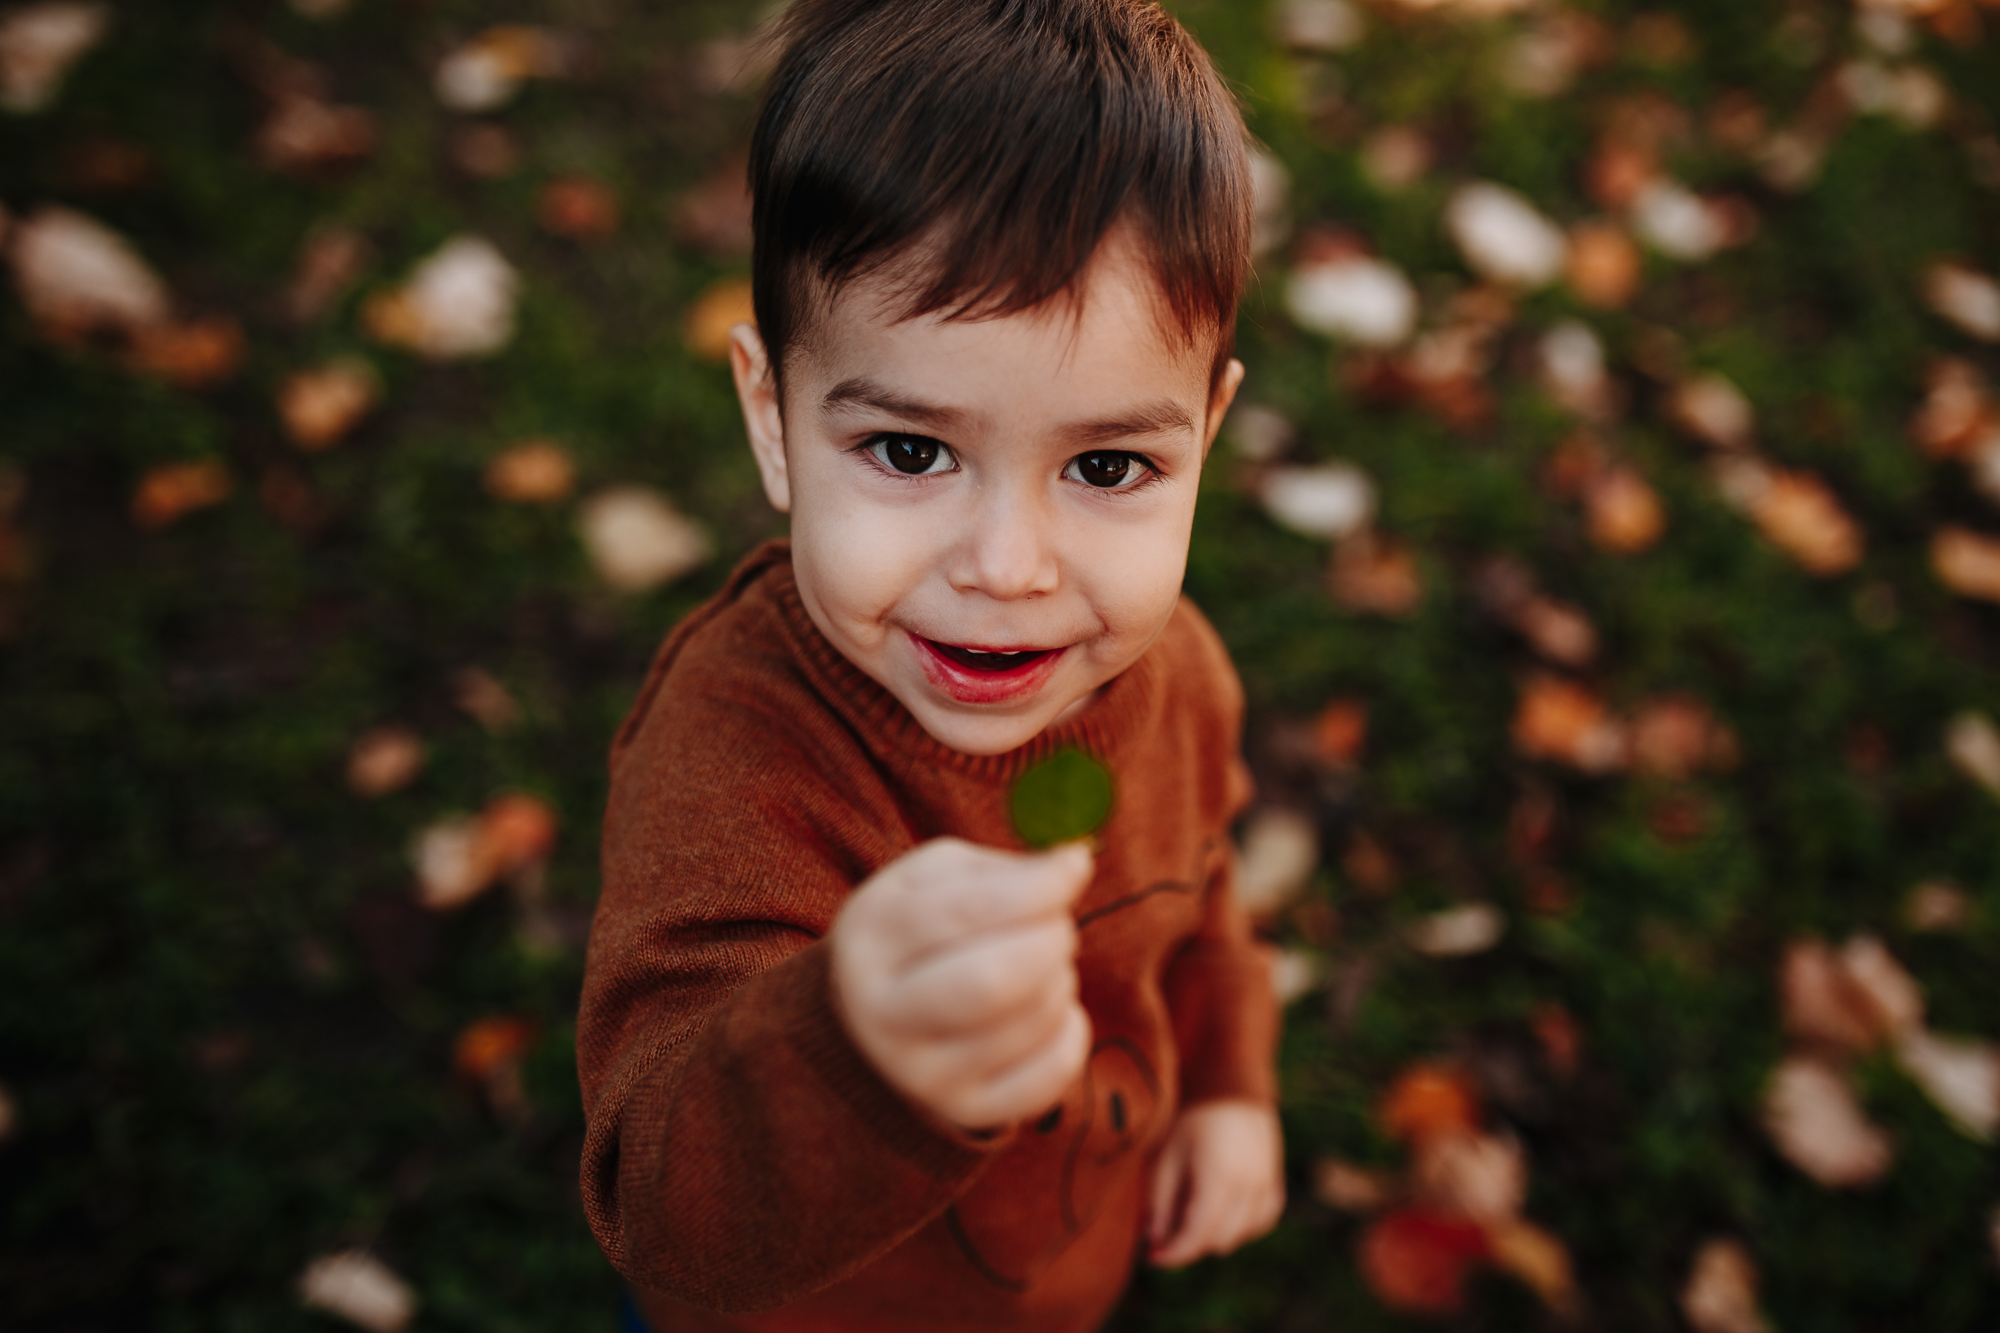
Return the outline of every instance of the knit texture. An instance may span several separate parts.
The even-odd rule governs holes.
[[[576,1045],[588,1127],[581,1181],[588,1218],[610,1261],[635,1284],[658,1333],[692,1330],[1094,1329],[1126,1283],[1138,1242],[1147,1169],[1179,1106],[1221,1097],[1272,1101],[1275,1013],[1265,964],[1230,893],[1227,826],[1250,796],[1238,750],[1242,692],[1217,636],[1185,600],[1153,646],[1075,717],[1004,756],[971,756],[941,745],[889,694],[828,644],[802,606],[785,543],[764,545],[668,637],[613,748],[600,899],[591,939]],[[1118,788],[1090,884],[1078,902],[1080,996],[1094,1029],[1088,1068],[1048,1114],[985,1139],[956,1132],[903,1099],[859,1054],[833,1008],[824,938],[848,894],[887,862],[939,835],[1019,850],[1006,813],[1011,781],[1038,759],[1078,746],[1109,766]]]

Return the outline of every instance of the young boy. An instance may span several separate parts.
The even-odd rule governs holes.
[[[1251,229],[1243,128],[1234,104],[1192,39],[1147,0],[797,0],[753,145],[756,328],[735,329],[731,363],[767,496],[791,518],[791,539],[759,549],[668,640],[614,746],[598,910],[577,1040],[589,1129],[581,1179],[592,1227],[658,1330],[1093,1329],[1116,1302],[1137,1251],[1169,1267],[1231,1249],[1273,1225],[1284,1199],[1272,1063],[1275,1011],[1264,966],[1230,893],[1227,828],[1249,795],[1238,748],[1241,690],[1216,635],[1179,595],[1201,465],[1243,373],[1229,352]],[[1009,825],[1009,787],[1033,763],[1075,747],[1113,772],[1117,800],[1096,841],[1031,855]]]

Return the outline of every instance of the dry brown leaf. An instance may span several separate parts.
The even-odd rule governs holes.
[[[1656,492],[1641,473],[1626,464],[1608,468],[1588,484],[1584,492],[1589,540],[1597,549],[1616,554],[1635,554],[1654,546],[1664,533],[1667,517]]]
[[[358,358],[344,357],[312,369],[295,372],[281,386],[276,405],[287,436],[299,448],[312,453],[328,449],[349,433],[378,404],[382,382],[371,364]]]
[[[268,170],[295,175],[309,175],[354,164],[372,155],[380,140],[380,130],[374,115],[363,107],[334,105],[314,96],[292,95],[277,98],[256,135],[255,149],[259,162]]]
[[[1778,1151],[1801,1170],[1827,1188],[1860,1188],[1878,1181],[1893,1163],[1894,1149],[1889,1137],[1869,1120],[1841,1072],[1817,1057],[1795,1054],[1787,1057],[1775,1070],[1765,1095],[1762,1120]]]
[[[1673,390],[1667,405],[1667,415],[1672,422],[1702,442],[1723,449],[1745,449],[1754,442],[1755,418],[1751,404],[1734,383],[1718,373],[1707,373],[1682,382]]]
[[[548,182],[541,191],[537,209],[537,220],[542,229],[554,236],[581,242],[604,239],[616,233],[620,225],[621,216],[616,194],[603,182],[587,176],[564,176]]]
[[[1341,860],[1342,873],[1364,894],[1378,899],[1394,891],[1400,879],[1400,871],[1394,859],[1378,840],[1364,829],[1358,829],[1351,836]]]
[[[1264,807],[1251,816],[1245,827],[1235,875],[1235,895],[1243,910],[1255,920],[1274,917],[1303,893],[1319,863],[1318,831],[1309,817],[1281,807]]]
[[[1854,987],[1837,955],[1820,939],[1802,938],[1789,943],[1779,967],[1782,1030],[1795,1040],[1825,1044],[1846,1051],[1863,1051],[1873,1046],[1880,1037],[1873,1014]]]
[[[1864,542],[1861,530],[1840,504],[1833,492],[1821,479],[1809,473],[1773,469],[1768,483],[1750,507],[1751,518],[1765,536],[1810,574],[1823,578],[1843,573],[1861,562]]]
[[[128,335],[166,321],[171,303],[166,286],[124,238],[90,217],[62,207],[45,205],[13,227],[9,255],[24,306],[46,336],[71,339],[102,331]]]
[[[1920,932],[1945,932],[1961,930],[1970,924],[1975,913],[1975,903],[1971,896],[1957,884],[1944,880],[1927,880],[1914,885],[1904,899],[1903,918],[1908,929]]]
[[[378,1259],[362,1250],[349,1250],[321,1256],[310,1263],[298,1281],[298,1293],[303,1305],[328,1311],[372,1333],[400,1333],[413,1320],[418,1304],[414,1293],[406,1283]]]
[[[1949,526],[1939,529],[1933,536],[1929,554],[1933,573],[1946,588],[1957,595],[2000,602],[2000,540],[1965,528]]]
[[[522,503],[553,503],[567,497],[574,485],[575,465],[569,453],[556,443],[544,438],[517,443],[490,460],[484,472],[484,488],[497,500]]]
[[[510,23],[489,28],[473,40],[453,51],[441,62],[434,77],[434,90],[442,104],[455,111],[480,112],[497,109],[513,98],[522,82],[531,78],[559,77],[571,71],[581,57],[575,41],[549,28]]]
[[[1680,1309],[1695,1333],[1771,1333],[1771,1327],[1760,1310],[1757,1298],[1758,1274],[1753,1260],[1740,1241],[1719,1237],[1705,1242],[1697,1252],[1688,1278],[1679,1295]]]
[[[1839,965],[1879,1038],[1896,1039],[1921,1027],[1924,1017],[1924,997],[1917,982],[1875,935],[1862,934],[1851,937],[1839,951]]]
[[[453,674],[452,682],[454,703],[486,729],[495,734],[504,734],[518,725],[521,719],[520,705],[502,683],[482,667],[465,667]]]
[[[66,0],[47,0],[43,3],[21,4],[0,14],[0,109],[17,114],[33,114],[48,108],[56,98],[64,78],[75,62],[103,40],[112,23],[112,6],[102,3],[77,3]]]
[[[494,1015],[475,1020],[460,1031],[453,1045],[452,1066],[457,1075],[482,1084],[506,1066],[517,1065],[536,1043],[537,1026],[532,1018],[515,1015]]]
[[[234,377],[243,365],[247,348],[241,326],[232,316],[218,315],[200,319],[143,326],[133,331],[128,360],[134,370],[185,390],[198,391],[214,387]]]
[[[640,592],[674,581],[706,563],[712,553],[712,544],[703,526],[678,512],[663,494],[642,486],[623,486],[600,491],[582,505],[579,515],[579,531],[591,563],[605,582],[619,591]]]
[[[140,528],[157,529],[166,527],[188,513],[218,504],[227,499],[234,490],[234,478],[226,466],[216,459],[156,465],[144,474],[134,495],[131,508],[133,520]]]
[[[1907,426],[1911,438],[1926,455],[1935,458],[1956,457],[1995,427],[1995,411],[1985,378],[1976,366],[1961,357],[1936,357],[1926,371],[1926,398]]]
[[[1342,1212],[1361,1214],[1375,1212],[1393,1201],[1398,1191],[1394,1178],[1388,1173],[1370,1169],[1338,1159],[1323,1158],[1314,1162],[1312,1170],[1313,1194],[1318,1201]]]
[[[1314,718],[1312,738],[1313,752],[1321,760],[1337,769],[1350,770],[1359,767],[1368,734],[1369,710],[1365,700],[1343,697],[1330,700]]]
[[[1388,1308],[1431,1317],[1458,1313],[1464,1306],[1463,1281],[1470,1267],[1490,1257],[1490,1246],[1483,1228],[1461,1219],[1437,1216],[1411,1209],[1399,1209],[1376,1220],[1362,1236],[1357,1265],[1372,1293]]]
[[[349,291],[366,266],[371,252],[366,238],[358,230],[335,222],[315,226],[302,244],[296,266],[284,298],[287,315],[297,322],[308,323],[320,319]]]
[[[727,277],[718,281],[703,292],[690,309],[686,320],[685,335],[688,347],[698,358],[719,363],[729,358],[730,330],[739,324],[756,324],[751,286],[747,280]]]
[[[2000,1125],[2000,1054],[1992,1044],[1979,1040],[1940,1036],[1915,1027],[1898,1037],[1893,1048],[1899,1065],[1964,1135],[1982,1142],[1991,1141]]]
[[[751,200],[749,189],[747,155],[738,153],[727,158],[705,179],[681,196],[674,209],[674,233],[680,239],[722,259],[739,259],[750,255],[753,242]]]
[[[551,807],[543,800],[528,793],[512,792],[496,796],[480,815],[480,835],[483,853],[496,874],[509,874],[547,859],[553,850],[557,835],[557,819]]]
[[[1698,700],[1686,695],[1665,695],[1648,700],[1635,710],[1628,725],[1632,764],[1638,771],[1677,782],[1688,778],[1710,761],[1718,726],[1711,711]]]
[[[1516,1216],[1486,1226],[1486,1233],[1494,1265],[1518,1279],[1533,1290],[1551,1312],[1562,1318],[1574,1317],[1580,1305],[1569,1252],[1561,1240],[1549,1232]]]
[[[1567,281],[1579,300],[1586,305],[1602,310],[1623,309],[1638,292],[1643,273],[1643,257],[1630,236],[1615,223],[1587,220],[1570,231]]]
[[[1542,1002],[1536,1006],[1531,1019],[1531,1028],[1546,1064],[1558,1078],[1566,1080],[1574,1077],[1581,1067],[1583,1040],[1581,1029],[1573,1016],[1564,1006],[1554,1002]]]
[[[0,1145],[12,1139],[18,1126],[19,1116],[15,1100],[6,1085],[0,1085]]]
[[[1971,336],[1986,342],[2000,341],[2000,284],[1987,274],[1959,261],[1939,261],[1926,270],[1922,283],[1922,298],[1933,312]]]
[[[1523,603],[1511,618],[1512,625],[1538,654],[1550,662],[1573,668],[1586,667],[1596,659],[1600,643],[1594,626],[1581,610],[1570,604],[1538,594]]]
[[[1365,531],[1336,543],[1329,569],[1329,589],[1335,601],[1348,610],[1397,618],[1413,615],[1423,598],[1422,584],[1413,555],[1405,545],[1377,532]]]
[[[383,343],[406,348],[430,359],[446,360],[484,356],[498,351],[512,339],[519,275],[492,243],[478,236],[463,235],[453,238],[417,266],[404,286],[369,299],[362,316],[370,334]]]
[[[1506,922],[1499,909],[1488,903],[1468,903],[1424,916],[1410,923],[1405,932],[1409,944],[1416,952],[1432,957],[1464,957],[1484,952],[1494,947],[1504,935]]]
[[[1518,1216],[1526,1199],[1528,1167],[1519,1142],[1511,1136],[1480,1133],[1453,1133],[1431,1136],[1416,1143],[1413,1164],[1413,1188],[1422,1199],[1444,1213],[1467,1218],[1489,1228]]]
[[[428,754],[421,738],[407,727],[390,724],[372,728],[357,738],[349,752],[346,770],[346,781],[351,791],[364,798],[373,799],[407,787],[421,772]]]
[[[1603,774],[1622,768],[1627,761],[1628,741],[1624,727],[1613,717],[1601,698],[1583,686],[1554,676],[1540,675],[1531,678],[1523,688],[1511,729],[1515,746],[1523,756],[1557,761],[1588,773]]]
[[[1389,1137],[1418,1145],[1440,1137],[1477,1133],[1481,1116],[1478,1099],[1468,1079],[1456,1069],[1434,1063],[1416,1063],[1405,1068],[1377,1106],[1376,1121]]]
[[[467,176],[480,180],[497,180],[512,176],[520,167],[523,154],[519,138],[504,126],[488,123],[474,123],[459,127],[452,134],[449,144],[449,155],[454,166]]]
[[[1435,160],[1435,149],[1428,136],[1414,126],[1398,124],[1386,126],[1369,134],[1360,147],[1359,162],[1363,172],[1376,187],[1386,193],[1398,193],[1413,185],[1427,174]]]

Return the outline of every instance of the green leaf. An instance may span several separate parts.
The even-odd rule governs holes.
[[[1016,832],[1030,846],[1042,848],[1085,837],[1101,826],[1109,814],[1113,799],[1113,781],[1108,769],[1082,751],[1069,748],[1027,770],[1017,781],[1011,794],[1011,814]]]

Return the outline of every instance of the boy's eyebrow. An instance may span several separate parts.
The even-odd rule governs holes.
[[[1113,418],[1069,424],[1059,429],[1058,436],[1070,447],[1084,448],[1121,439],[1175,433],[1197,434],[1196,424],[1182,405],[1165,400],[1141,406]],[[850,407],[872,408],[935,429],[949,429],[963,424],[967,415],[957,409],[927,404],[894,391],[864,377],[852,377],[834,386],[822,399],[822,410],[838,410]]]

